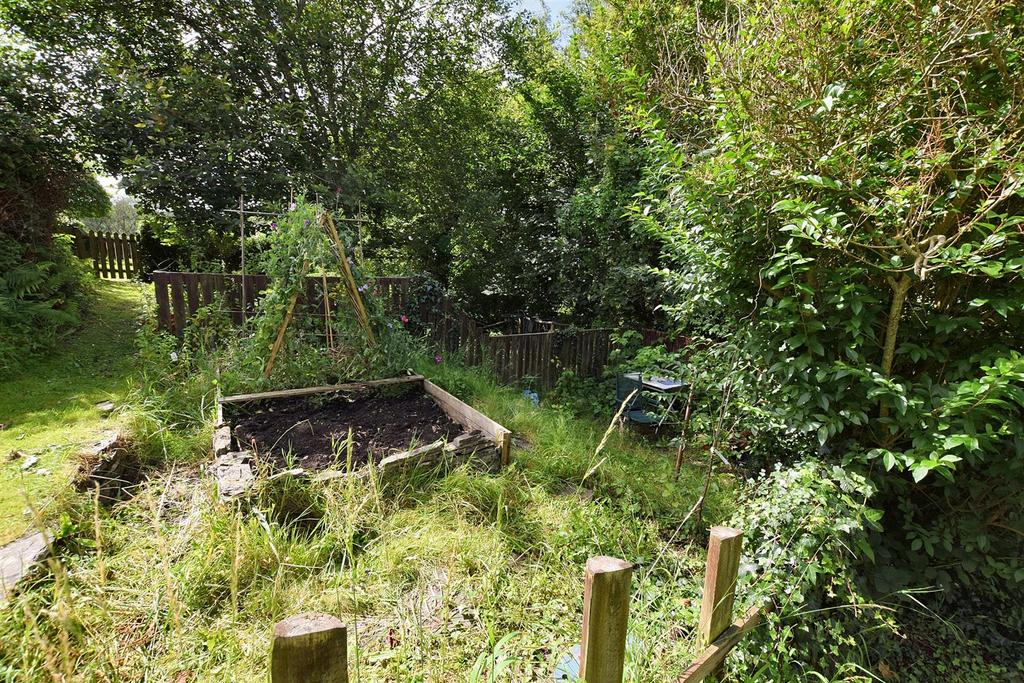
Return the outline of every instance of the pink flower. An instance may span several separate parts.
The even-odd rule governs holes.
[[[400,316],[400,319],[403,324],[408,324],[409,320],[410,319],[404,314]]]
[[[434,359],[436,364],[441,364],[443,361],[443,357],[440,355],[435,355]]]

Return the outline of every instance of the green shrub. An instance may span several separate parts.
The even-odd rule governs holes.
[[[745,640],[734,663],[753,680],[806,680],[809,671],[822,671],[831,675],[850,675],[870,660],[867,648],[891,635],[892,625],[886,611],[865,594],[858,579],[858,557],[872,552],[866,538],[870,529],[877,529],[882,512],[867,506],[875,490],[865,476],[812,461],[773,471],[750,488],[730,524],[745,531],[744,557],[750,560],[742,566],[737,588],[738,605],[764,605],[767,624]]]
[[[885,0],[824,5],[806,0],[773,3],[740,2],[737,24],[711,37],[713,54],[700,95],[717,103],[701,114],[707,129],[682,141],[665,134],[657,120],[646,122],[665,163],[652,171],[651,194],[638,201],[636,216],[665,240],[667,313],[690,334],[719,339],[736,364],[721,366],[720,380],[737,395],[740,425],[777,424],[782,440],[814,439],[805,452],[836,464],[862,466],[878,489],[877,505],[885,510],[886,535],[874,536],[874,550],[900,567],[876,578],[883,593],[901,586],[1024,580],[1024,500],[1019,483],[1024,472],[1024,264],[1021,117],[1017,104],[1024,46],[1020,6],[996,3],[970,8],[954,1],[935,2],[927,11]]]

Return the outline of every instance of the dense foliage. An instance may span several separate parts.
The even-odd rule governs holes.
[[[0,358],[0,378],[20,367],[29,356],[51,349],[61,337],[74,332],[86,303],[91,275],[82,263],[72,255],[67,238],[60,237],[45,245],[22,244],[0,233]]]
[[[72,220],[103,215],[111,207],[107,196],[84,163],[80,154],[88,148],[88,138],[81,126],[84,118],[75,115],[77,103],[69,100],[53,87],[65,71],[61,63],[44,59],[31,48],[9,42],[0,34],[0,375],[6,374],[31,355],[52,347],[60,336],[73,331],[80,319],[88,277],[83,266],[71,256],[68,239],[52,237],[55,230]]]
[[[867,468],[884,495],[888,534],[876,542],[912,562],[913,573],[886,574],[886,584],[995,576],[1018,581],[1024,578],[1019,527],[1024,519],[1018,484],[1022,475],[1024,384],[1024,245],[1021,240],[1022,174],[1021,60],[1024,38],[1017,9],[997,3],[938,3],[926,12],[887,2],[851,3],[838,12],[801,1],[750,7],[731,35],[711,40],[709,78],[700,93],[716,103],[706,116],[711,137],[696,160],[674,165],[657,182],[668,182],[669,194],[651,228],[666,236],[673,267],[663,270],[676,320],[711,334],[728,335],[739,353],[755,359],[759,373],[742,379],[774,422],[787,431],[815,434],[822,456]],[[672,151],[695,141],[662,138],[663,147]]]

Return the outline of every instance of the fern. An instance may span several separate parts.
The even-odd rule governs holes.
[[[68,243],[58,238],[50,245],[25,245],[0,234],[0,377],[29,356],[47,350],[64,333],[71,331],[78,326],[88,278],[87,270],[71,255]]]

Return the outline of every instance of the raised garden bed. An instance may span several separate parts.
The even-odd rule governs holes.
[[[420,375],[363,382],[231,396],[220,398],[221,424],[214,435],[215,471],[222,499],[244,494],[254,481],[257,463],[275,473],[287,472],[323,480],[365,471],[371,465],[384,472],[417,465],[457,465],[471,461],[489,469],[498,469],[508,463],[511,432]]]

